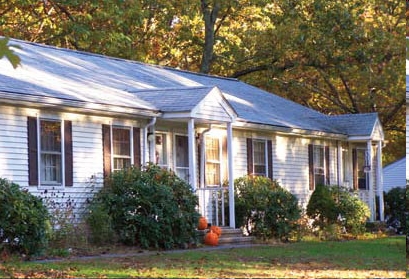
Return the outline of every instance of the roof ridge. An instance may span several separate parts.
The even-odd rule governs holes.
[[[156,88],[144,88],[136,90],[132,90],[130,91],[125,89],[126,92],[133,93],[142,93],[147,92],[145,93],[152,92],[171,91],[178,90],[182,91],[186,91],[194,89],[212,89],[218,86],[209,86],[199,85],[197,86],[179,87],[174,87]]]

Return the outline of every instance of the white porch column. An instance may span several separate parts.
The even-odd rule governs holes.
[[[196,191],[197,185],[196,162],[196,156],[195,149],[196,145],[195,134],[194,123],[194,119],[190,119],[188,123],[188,144],[189,164],[189,182],[193,189],[193,191]]]
[[[229,190],[229,218],[230,222],[229,226],[232,228],[235,228],[235,212],[234,191],[234,184],[233,165],[234,161],[233,154],[233,136],[232,123],[227,123],[227,134],[228,164],[228,168]]]
[[[376,180],[377,186],[377,193],[379,197],[379,217],[380,221],[384,221],[384,206],[383,187],[383,180],[382,161],[382,141],[378,141],[377,146],[377,182]]]
[[[373,164],[372,146],[372,142],[370,139],[367,143],[368,161],[370,161],[366,163],[368,163],[370,168],[368,174],[367,172],[368,178],[368,182],[369,190],[368,188],[369,194],[369,205],[371,214],[370,219],[371,221],[375,221],[375,197],[374,193],[373,174],[373,169],[372,162]]]

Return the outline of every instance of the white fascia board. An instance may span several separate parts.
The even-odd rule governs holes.
[[[378,117],[374,125],[372,130],[371,135],[370,137],[375,140],[380,140],[384,140],[384,133],[383,128],[379,120],[379,119]],[[377,130],[378,127],[381,135],[381,138],[379,139],[380,138],[375,138],[375,133]]]
[[[0,92],[2,95],[0,100],[0,104],[38,108],[51,108],[63,111],[81,113],[88,114],[105,115],[123,117],[125,116],[134,118],[137,117],[157,117],[162,116],[160,112],[154,110],[133,108],[131,107],[117,106],[106,104],[102,104],[60,99],[58,98],[17,94]]]

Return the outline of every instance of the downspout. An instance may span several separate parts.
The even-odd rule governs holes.
[[[156,117],[153,117],[151,121],[144,127],[144,144],[143,161],[144,165],[147,165],[151,158],[152,158],[151,149],[155,147],[153,146],[149,146],[148,141],[148,133],[150,128],[156,124]],[[148,152],[148,157],[147,154],[147,150]]]

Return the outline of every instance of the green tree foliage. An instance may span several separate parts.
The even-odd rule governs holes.
[[[384,151],[384,162],[388,163],[402,156],[405,151],[405,99],[402,93],[405,82],[403,71],[405,45],[402,39],[406,28],[403,2],[398,0],[385,1],[381,0],[360,1],[356,0],[301,0],[270,1],[262,0],[94,0],[89,1],[67,0],[62,1],[10,0],[0,4],[0,32],[4,35],[39,42],[189,70],[239,78],[247,82],[322,112],[332,114],[378,112],[389,142]]]
[[[25,190],[21,190],[18,185],[0,177],[0,251],[7,250],[12,252],[15,251],[29,255],[34,255],[42,253],[47,246],[48,242],[48,237],[50,230],[50,226],[48,221],[49,217],[48,212],[41,199],[29,193]]]
[[[11,64],[12,64],[13,68],[16,68],[20,63],[20,58],[16,55],[12,49],[10,49],[9,40],[8,38],[0,38],[0,59],[4,58],[4,57],[8,59]],[[17,47],[18,49],[18,45],[12,45],[13,47]]]
[[[296,197],[286,190],[281,187],[277,182],[265,177],[253,177],[245,176],[235,180],[235,205],[236,221],[237,225],[245,228],[248,233],[257,237],[267,239],[275,238],[286,240],[295,228],[295,223],[300,217],[300,210]]]
[[[198,203],[197,197],[187,183],[179,178],[173,173],[150,164],[144,171],[134,168],[126,169],[113,173],[103,189],[97,194],[90,208],[90,215],[87,219],[95,235],[98,230],[97,226],[104,228],[102,236],[95,240],[100,241],[106,236],[111,234],[110,228],[112,227],[121,242],[128,245],[139,245],[144,248],[162,248],[169,249],[196,242],[196,230],[199,214],[195,211]],[[103,224],[104,217],[108,224]]]

